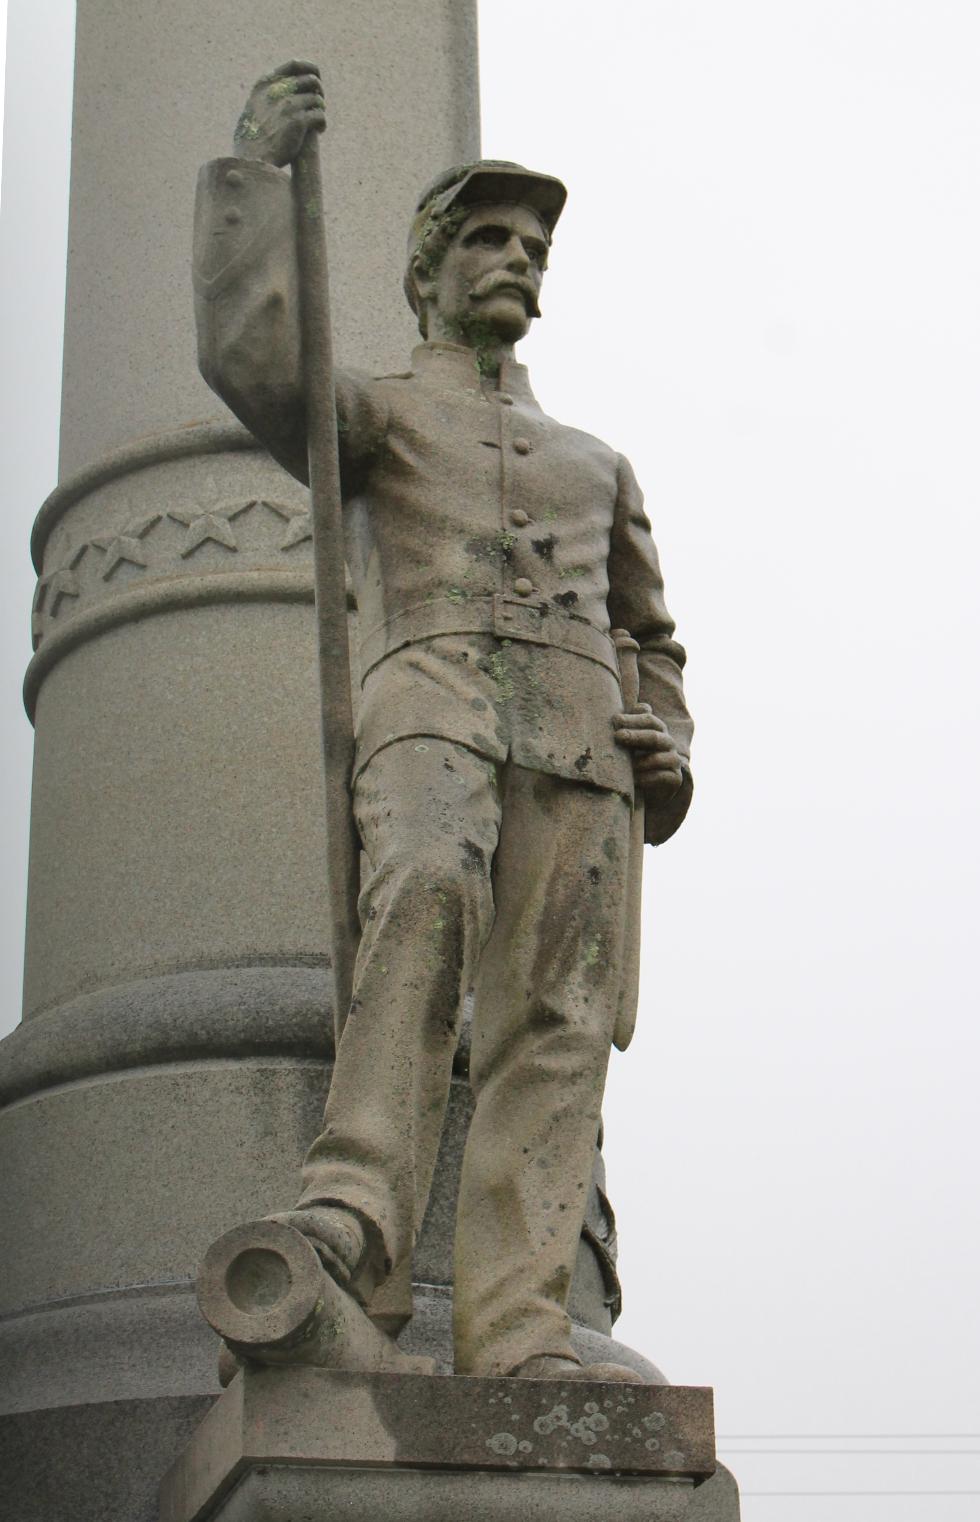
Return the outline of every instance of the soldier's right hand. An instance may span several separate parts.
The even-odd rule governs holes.
[[[299,60],[291,60],[258,80],[251,92],[234,132],[235,153],[240,157],[257,159],[278,166],[288,165],[297,157],[310,130],[323,131],[326,123],[325,104],[319,72],[315,65]]]

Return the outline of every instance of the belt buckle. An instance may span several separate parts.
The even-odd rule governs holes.
[[[542,633],[542,619],[540,610],[536,605],[501,594],[494,594],[494,633],[501,638],[518,638],[540,643],[547,643]]]

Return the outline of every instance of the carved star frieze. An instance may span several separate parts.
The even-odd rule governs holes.
[[[284,551],[313,538],[312,514],[310,508],[305,508],[297,504],[262,499],[262,504],[287,523],[287,530],[279,548]]]
[[[117,533],[94,537],[90,542],[105,553],[106,558],[101,571],[102,580],[109,580],[119,565],[125,562],[143,568],[148,564],[141,542],[163,515],[157,513],[134,521]]]
[[[52,617],[56,617],[62,600],[66,598],[77,598],[80,594],[78,579],[73,570],[65,568],[52,573],[47,583],[46,596],[47,610]]]
[[[180,553],[182,558],[187,558],[206,543],[212,542],[221,545],[230,551],[237,552],[239,545],[232,526],[232,520],[254,505],[254,499],[232,502],[217,500],[217,491],[209,480],[205,490],[205,505],[187,509],[169,509],[167,516],[185,526],[187,531]]]
[[[36,612],[45,611],[50,617],[56,617],[62,601],[66,598],[79,598],[81,590],[76,570],[89,547],[87,542],[68,554],[63,564],[44,577],[39,582],[34,606]]]

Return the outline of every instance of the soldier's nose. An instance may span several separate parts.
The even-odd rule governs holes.
[[[529,258],[521,240],[514,236],[508,244],[506,251],[506,267],[516,272],[526,272],[529,267]]]

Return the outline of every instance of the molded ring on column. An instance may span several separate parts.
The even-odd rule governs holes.
[[[54,1086],[133,1068],[165,1063],[261,1057],[329,1062],[333,1055],[332,979],[325,959],[314,966],[285,961],[256,965],[182,969],[92,991],[25,1019],[3,1042],[4,1059],[0,1073],[0,1108]]]
[[[138,1066],[212,1059],[266,1057],[329,1063],[333,1058],[333,983],[326,957],[310,966],[287,960],[258,964],[179,969],[88,992],[30,1016],[2,1041],[4,1062],[0,1066],[0,1108],[51,1087]],[[468,1073],[471,1010],[467,999],[462,1036],[454,1059],[454,1074],[463,1077]]]
[[[226,572],[160,579],[75,616],[63,629],[48,635],[31,660],[25,675],[23,695],[27,715],[33,722],[38,693],[43,679],[51,668],[76,646],[121,623],[133,622],[179,608],[189,608],[225,602],[248,601],[314,603],[314,590],[310,571],[264,571]]]

